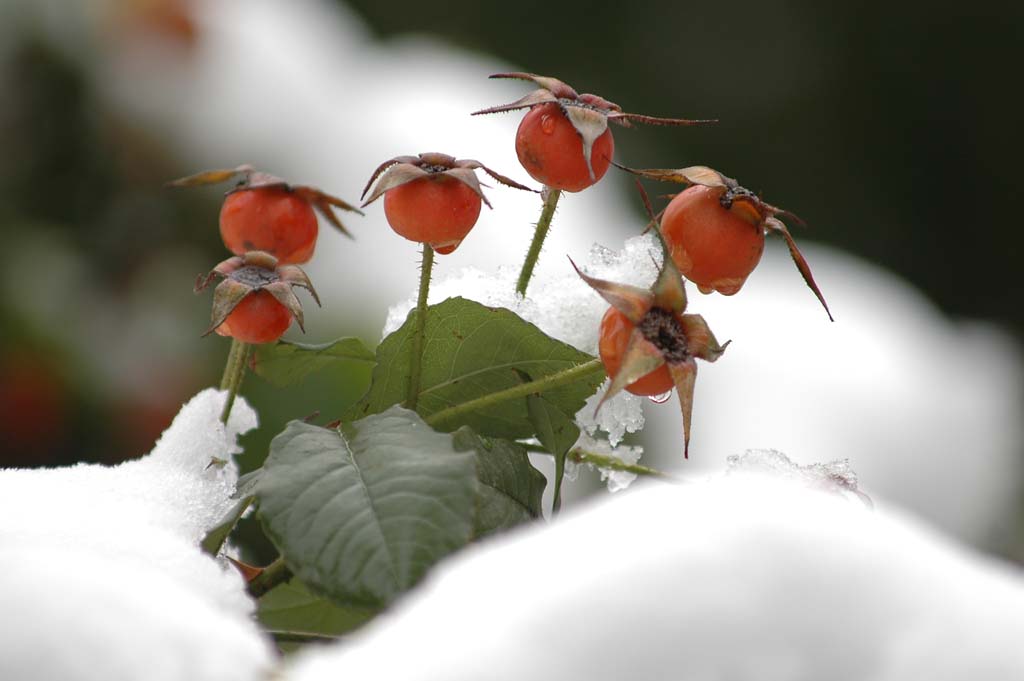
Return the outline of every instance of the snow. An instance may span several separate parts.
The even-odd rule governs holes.
[[[235,438],[258,425],[255,413],[242,399],[236,401],[226,428],[219,420],[226,393],[209,388],[190,399],[147,456],[112,467],[84,464],[63,468],[31,470],[0,470],[0,575],[0,612],[18,614],[0,620],[0,677],[44,679],[252,679],[268,667],[271,653],[250,618],[254,606],[245,593],[242,579],[233,568],[202,553],[197,543],[230,509],[238,471],[232,456],[240,451]]]
[[[337,678],[382,678],[427,680],[555,678],[569,680],[719,679],[761,681],[808,679],[895,681],[906,679],[960,680],[1024,678],[1024,654],[1018,635],[1024,628],[1024,585],[1019,571],[959,548],[903,514],[870,510],[854,499],[811,489],[798,482],[745,473],[687,485],[651,485],[564,515],[559,523],[506,537],[462,553],[445,564],[401,604],[343,643],[308,650],[284,673],[287,681],[318,681]]]
[[[586,432],[582,432],[574,447],[590,453],[605,457],[609,457],[630,465],[637,464],[643,452],[643,448],[638,446],[613,445],[607,440],[593,437]],[[613,493],[625,490],[637,479],[637,474],[632,472],[602,467],[587,462],[586,466],[598,469],[602,482],[606,482],[608,491]],[[566,478],[572,481],[577,479],[579,464],[567,458],[566,465]]]

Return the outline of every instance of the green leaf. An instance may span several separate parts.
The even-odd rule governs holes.
[[[374,354],[360,339],[353,337],[344,337],[328,343],[315,345],[298,343],[283,340],[276,343],[257,345],[254,352],[253,368],[256,374],[277,386],[284,387],[298,383],[310,374],[340,362],[374,363]]]
[[[338,636],[356,629],[375,615],[377,610],[350,606],[339,606],[314,594],[299,580],[293,579],[272,589],[259,600],[257,616],[262,625],[270,630],[302,632],[330,636]]]
[[[540,395],[529,395],[527,399],[527,409],[538,439],[547,451],[554,455],[555,463],[555,476],[553,493],[552,512],[558,512],[561,503],[560,491],[564,475],[564,466],[567,453],[578,440],[580,432],[573,419]]]
[[[466,426],[451,434],[454,445],[458,451],[472,451],[476,453],[477,474],[481,484],[478,493],[474,526],[474,537],[478,538],[499,530],[507,528],[542,517],[541,501],[546,482],[545,477],[533,467],[525,449],[516,443],[505,440],[482,438]]]
[[[444,409],[521,384],[518,371],[528,373],[535,381],[586,362],[594,358],[549,336],[507,309],[489,307],[461,298],[451,298],[429,308],[426,323],[421,386],[416,412],[425,418]],[[413,321],[411,314],[402,327],[384,339],[377,349],[377,361],[370,390],[347,416],[353,419],[379,412],[406,399]],[[482,408],[443,423],[443,430],[453,430],[462,425],[468,425],[481,435],[511,439],[532,437],[534,433],[524,400],[514,400]],[[546,391],[545,398],[564,412],[575,414],[605,378],[600,371],[581,379]]]
[[[473,533],[473,516],[478,487],[475,455],[455,451],[450,436],[433,431],[413,412],[395,406],[382,414],[371,416],[336,430],[293,421],[273,440],[257,490],[263,527],[295,574],[311,588],[337,602],[370,608],[382,606],[417,582],[432,564],[468,542]]]

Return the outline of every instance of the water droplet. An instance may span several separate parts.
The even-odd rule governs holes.
[[[672,391],[670,390],[662,394],[649,396],[650,401],[655,404],[662,404],[669,400],[672,395]]]
[[[547,114],[543,114],[541,118],[540,126],[543,132],[548,135],[552,134],[555,128],[556,123],[553,116]]]

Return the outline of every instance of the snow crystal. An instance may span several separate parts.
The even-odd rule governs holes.
[[[807,465],[801,465],[791,461],[783,452],[767,449],[748,449],[743,455],[733,455],[728,457],[726,475],[757,473],[767,473],[780,477],[800,482],[808,487],[830,492],[843,496],[852,496],[871,506],[870,498],[858,489],[858,479],[848,460],[838,460],[825,463],[815,463]]]
[[[462,553],[436,570],[420,588],[392,610],[344,642],[306,650],[283,675],[289,681],[317,681],[340,678],[493,679],[553,678],[591,681],[664,678],[749,680],[828,679],[839,681],[915,679],[963,680],[1024,678],[1024,653],[1018,634],[1024,627],[1024,583],[1019,572],[956,546],[900,513],[872,511],[794,483],[757,475],[729,475],[702,484],[651,486],[562,515],[559,523],[511,534]],[[550,579],[551,564],[558,565],[563,579]]]
[[[236,436],[256,426],[256,414],[243,399],[236,400],[227,427],[219,419],[227,392],[207,389],[186,403],[148,456],[112,467],[88,464],[41,470],[0,470],[0,573],[13,576],[0,583],[0,612],[20,612],[19,618],[0,618],[0,659],[15,665],[37,664],[33,674],[12,674],[10,678],[123,679],[134,678],[203,679],[250,678],[269,663],[269,651],[249,618],[254,607],[237,572],[201,552],[197,543],[230,510],[238,472],[232,456],[239,452]],[[153,660],[176,656],[180,661],[158,669]]]

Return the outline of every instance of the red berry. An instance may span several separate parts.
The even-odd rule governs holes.
[[[599,332],[599,354],[609,377],[613,378],[620,371],[623,355],[635,326],[626,316],[615,308],[611,306],[602,319]],[[663,365],[627,386],[626,390],[636,395],[647,396],[659,395],[669,392],[674,387],[674,383],[666,365]]]
[[[661,230],[677,268],[688,279],[694,282],[704,294],[714,290],[726,295],[736,294],[760,260],[764,248],[765,236],[762,217],[752,205],[735,203],[733,208],[750,213],[749,220],[722,206],[719,200],[723,193],[722,189],[694,184],[678,195],[668,204],[661,221]]]
[[[317,219],[311,204],[288,189],[277,186],[238,190],[228,195],[223,204],[220,215],[220,228],[222,239],[229,250],[238,256],[250,251],[265,251],[276,257],[280,264],[305,263],[312,257],[318,233]]]
[[[444,173],[433,173],[427,176],[400,185],[387,190],[384,197],[384,209],[387,220],[395,232],[409,240],[430,244],[435,251],[442,254],[450,253],[459,245],[476,223],[481,210],[481,198],[472,188],[458,179]]]
[[[244,297],[227,317],[215,330],[219,335],[232,337],[242,342],[256,344],[273,342],[279,339],[289,327],[294,315],[269,292],[265,290],[257,290]]]
[[[592,178],[583,154],[583,143],[580,135],[556,103],[546,103],[532,107],[521,122],[516,137],[516,150],[521,164],[534,179],[552,188],[572,192],[578,192],[594,184],[603,177],[607,170],[614,152],[614,142],[610,129],[606,129],[593,143],[591,155]]]

